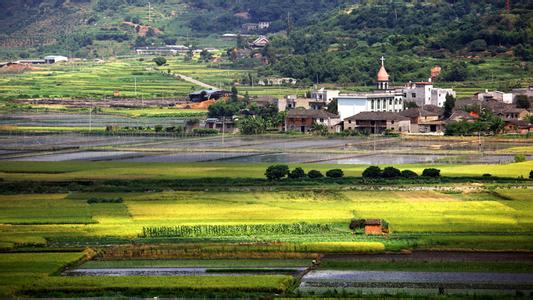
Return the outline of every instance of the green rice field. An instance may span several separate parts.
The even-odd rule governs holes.
[[[264,178],[264,171],[270,165],[263,163],[252,164],[240,163],[156,163],[114,162],[84,162],[78,161],[56,162],[39,162],[3,161],[0,165],[0,178],[7,180],[73,180],[96,179],[189,179],[211,177]],[[443,176],[480,176],[487,173],[502,177],[522,177],[527,178],[533,167],[533,160],[520,163],[502,164],[465,165],[457,164],[434,165],[430,166],[440,169]],[[342,168],[346,176],[360,176],[367,166],[362,165],[306,164],[301,166],[307,171],[314,169],[324,172],[331,169]],[[423,164],[394,165],[401,169],[410,169],[420,174],[427,165]],[[291,168],[298,166],[293,164]]]
[[[501,235],[507,242],[494,246],[503,248],[524,247],[533,229],[533,199],[529,191],[517,189],[510,190],[504,189],[493,193],[459,194],[455,193],[449,194],[431,191],[389,192],[356,191],[260,192],[184,192],[99,194],[89,193],[10,195],[0,195],[0,241],[7,245],[46,244],[49,240],[85,238],[95,241],[100,238],[113,237],[125,239],[142,239],[143,227],[152,226],[198,225],[285,224],[304,222],[315,224],[330,224],[336,229],[317,233],[297,234],[282,231],[269,233],[259,232],[253,235],[235,233],[235,236],[203,235],[196,237],[200,241],[206,238],[229,241],[236,237],[244,241],[278,241],[304,243],[295,247],[295,251],[326,251],[330,248],[352,251],[380,251],[398,246],[390,241],[378,238],[369,240],[351,233],[347,228],[351,218],[382,218],[389,222],[394,236],[403,237],[412,236],[423,247],[442,246],[455,247],[460,244],[452,239],[467,235],[482,237],[488,235]],[[87,199],[94,197],[119,197],[124,199],[124,203],[106,203],[88,204]],[[465,239],[461,247],[476,247],[477,241]]]

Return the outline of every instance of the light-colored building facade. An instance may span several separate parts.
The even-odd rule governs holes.
[[[485,92],[479,93],[476,94],[477,98],[477,100],[482,101],[487,101],[494,100],[500,102],[502,102],[508,104],[512,104],[513,102],[513,94],[511,93],[506,93],[499,91],[491,91],[485,90]]]
[[[453,89],[449,89],[435,88],[431,80],[426,82],[417,82],[413,83],[411,82],[407,83],[403,89],[403,95],[405,102],[412,102],[416,103],[420,107],[427,105],[434,105],[439,107],[443,107],[447,95],[449,94],[455,97],[457,95]]]
[[[340,92],[339,90],[327,90],[323,88],[322,88],[318,90],[313,90],[311,93],[311,98],[315,99],[317,101],[321,101],[327,103],[325,104],[329,104],[331,101],[339,96]]]
[[[358,114],[347,118],[343,122],[345,130],[355,131],[368,134],[381,134],[387,131],[398,133],[410,133],[410,119],[397,113],[389,112],[362,112]]]
[[[389,85],[389,76],[384,66],[384,59],[382,56],[381,61],[381,67],[377,75],[377,90],[369,93],[358,93],[340,94],[336,97],[338,106],[338,111],[342,121],[345,119],[363,112],[398,112],[403,110],[404,106],[403,96],[401,92],[390,88]]]

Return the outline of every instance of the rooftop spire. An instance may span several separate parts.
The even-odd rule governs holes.
[[[383,56],[380,58],[381,62],[381,66],[379,71],[377,75],[377,81],[389,81],[389,76],[384,66],[384,62],[385,58]]]

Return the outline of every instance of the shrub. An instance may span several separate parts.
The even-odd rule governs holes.
[[[404,170],[401,172],[401,176],[405,178],[409,178],[410,179],[418,177],[418,174],[413,171],[409,170]]]
[[[355,230],[364,228],[365,220],[366,219],[352,219],[350,223],[349,227],[351,230]]]
[[[363,171],[362,176],[365,178],[380,178],[382,173],[382,171],[379,167],[375,166],[371,166],[369,167]]]
[[[529,174],[529,178],[532,179],[533,179],[533,170],[531,170]]]
[[[392,167],[387,167],[383,170],[382,175],[382,177],[387,178],[396,178],[401,176],[401,172],[399,169]]]
[[[154,129],[155,129],[156,132],[161,132],[163,128],[163,126],[161,125],[155,125]]]
[[[521,154],[516,154],[514,158],[515,162],[519,163],[520,162],[525,162],[526,160],[526,159],[525,155]]]
[[[326,176],[332,178],[342,178],[344,176],[344,172],[340,169],[333,169],[326,172]]]
[[[440,170],[438,169],[432,168],[428,168],[423,170],[422,176],[427,177],[431,177],[435,178],[440,177]]]
[[[269,166],[265,172],[265,176],[270,180],[279,180],[288,175],[289,171],[289,167],[286,165],[271,165],[273,166]]]
[[[305,171],[300,167],[298,167],[296,168],[290,172],[289,171],[288,177],[292,179],[297,179],[302,178],[306,176]]]
[[[167,63],[167,62],[166,58],[162,57],[157,57],[153,59],[153,62],[157,64],[155,65],[161,66]]]
[[[492,174],[486,173],[481,176],[483,177],[492,177]]]
[[[308,177],[312,179],[320,178],[324,177],[322,173],[320,171],[316,170],[311,170],[310,172],[309,170]]]

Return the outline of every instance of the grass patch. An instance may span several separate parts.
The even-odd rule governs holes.
[[[413,261],[403,261],[399,260],[395,261],[377,261],[341,259],[325,259],[321,261],[320,269],[355,270],[382,271],[405,271],[428,272],[494,272],[517,273],[530,273],[533,267],[533,263],[529,262],[481,262],[471,261],[449,262]]]
[[[286,259],[282,260],[264,259],[215,259],[203,260],[191,259],[187,260],[183,259],[177,260],[116,260],[110,261],[108,260],[90,261],[84,264],[82,268],[92,269],[107,268],[125,268],[148,267],[158,267],[162,268],[167,267],[169,268],[174,267],[197,267],[220,268],[233,268],[244,267],[248,268],[267,267],[304,267],[311,264],[311,260],[297,259]]]

